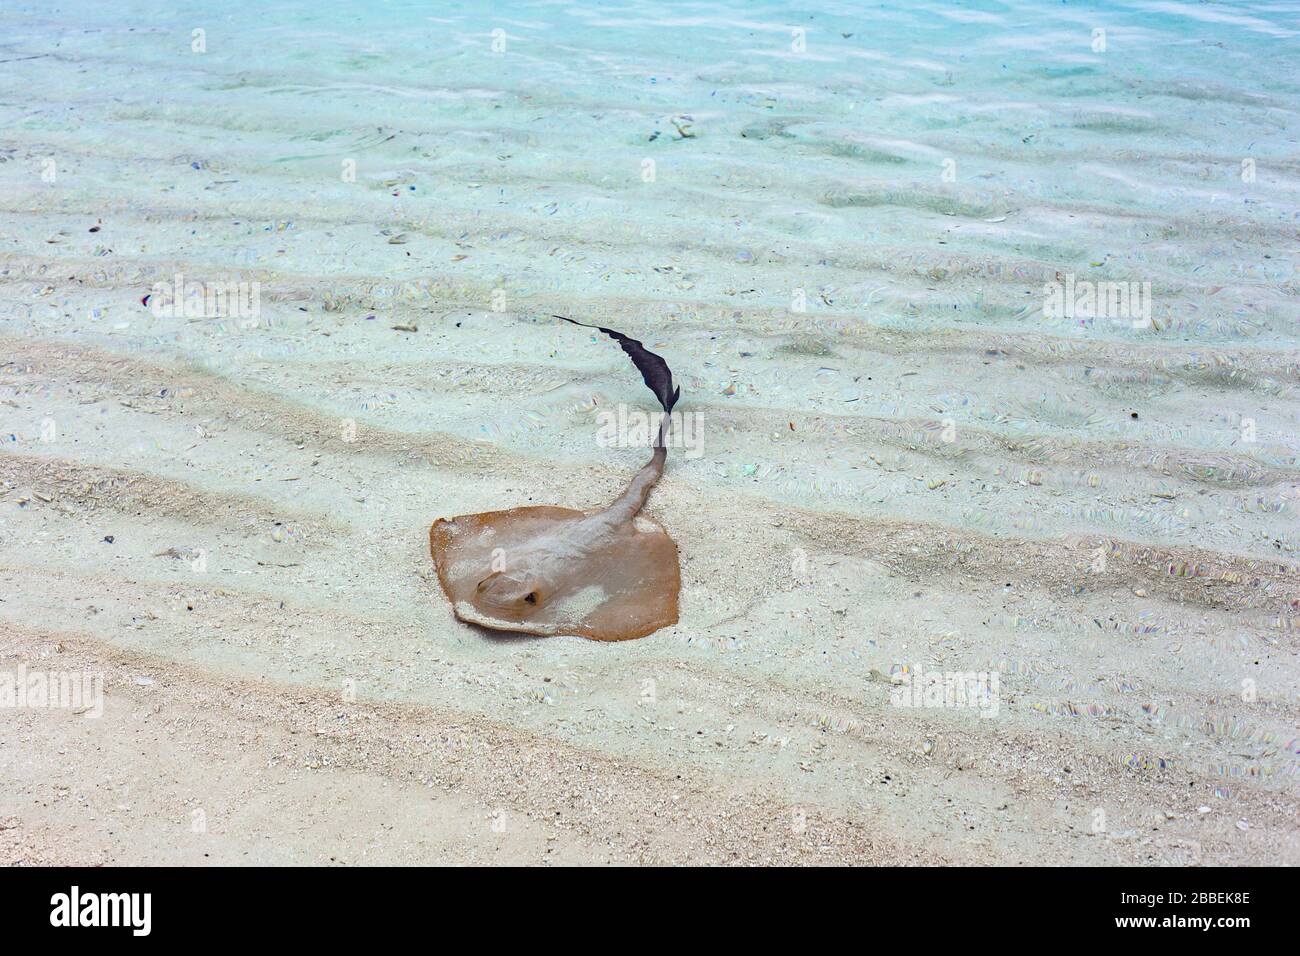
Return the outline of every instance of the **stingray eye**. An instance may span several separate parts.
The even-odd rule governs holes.
[[[537,591],[532,591],[524,597],[524,602],[534,605],[538,602],[539,596]]]

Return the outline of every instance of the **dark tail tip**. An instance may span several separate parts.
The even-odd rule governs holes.
[[[656,396],[665,412],[671,412],[680,397],[680,388],[674,385],[671,371],[663,358],[645,348],[641,342],[613,329],[583,323],[561,315],[552,316],[578,326],[595,329],[613,338],[629,357],[641,374],[645,383]]]

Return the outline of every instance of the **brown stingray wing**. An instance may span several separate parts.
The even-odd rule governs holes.
[[[584,513],[575,510],[548,506],[536,506],[459,516],[435,521],[430,530],[430,548],[443,590],[454,605],[472,599],[477,583],[494,570],[494,555],[507,556],[542,534],[551,531],[558,523],[580,519]]]
[[[616,641],[641,637],[661,628],[677,623],[680,586],[680,571],[676,544],[665,530],[650,518],[639,516],[597,559],[586,579],[591,587],[599,587],[606,597],[582,617],[580,634],[597,640]]]
[[[644,516],[638,516],[597,553],[565,567],[557,580],[551,582],[546,599],[521,619],[504,620],[476,602],[477,584],[499,567],[501,562],[538,539],[553,534],[561,523],[583,519],[583,512],[548,506],[534,506],[440,519],[430,529],[430,545],[440,582],[458,619],[493,629],[543,635],[575,635],[612,642],[644,636],[677,621],[680,574],[676,545],[662,527]]]

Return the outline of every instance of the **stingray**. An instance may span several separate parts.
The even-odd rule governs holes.
[[[618,331],[554,316],[576,325],[597,330],[614,339],[633,362],[664,411],[651,458],[609,507],[584,511],[552,506],[531,506],[437,519],[430,529],[430,549],[442,587],[457,619],[495,630],[541,635],[575,635],[606,642],[638,638],[677,622],[680,573],[676,544],[660,524],[639,513],[664,469],[670,414],[681,394],[664,359]]]

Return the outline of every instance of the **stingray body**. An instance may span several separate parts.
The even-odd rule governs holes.
[[[660,525],[640,513],[649,493],[662,474],[666,459],[666,438],[670,413],[680,394],[663,359],[621,333],[590,325],[618,341],[658,398],[665,413],[650,461],[642,468],[619,497],[607,507],[586,512],[551,506],[524,507],[437,520],[430,530],[430,547],[440,581],[458,619],[492,629],[540,635],[574,635],[613,642],[640,637],[677,622],[680,573],[675,542]]]

